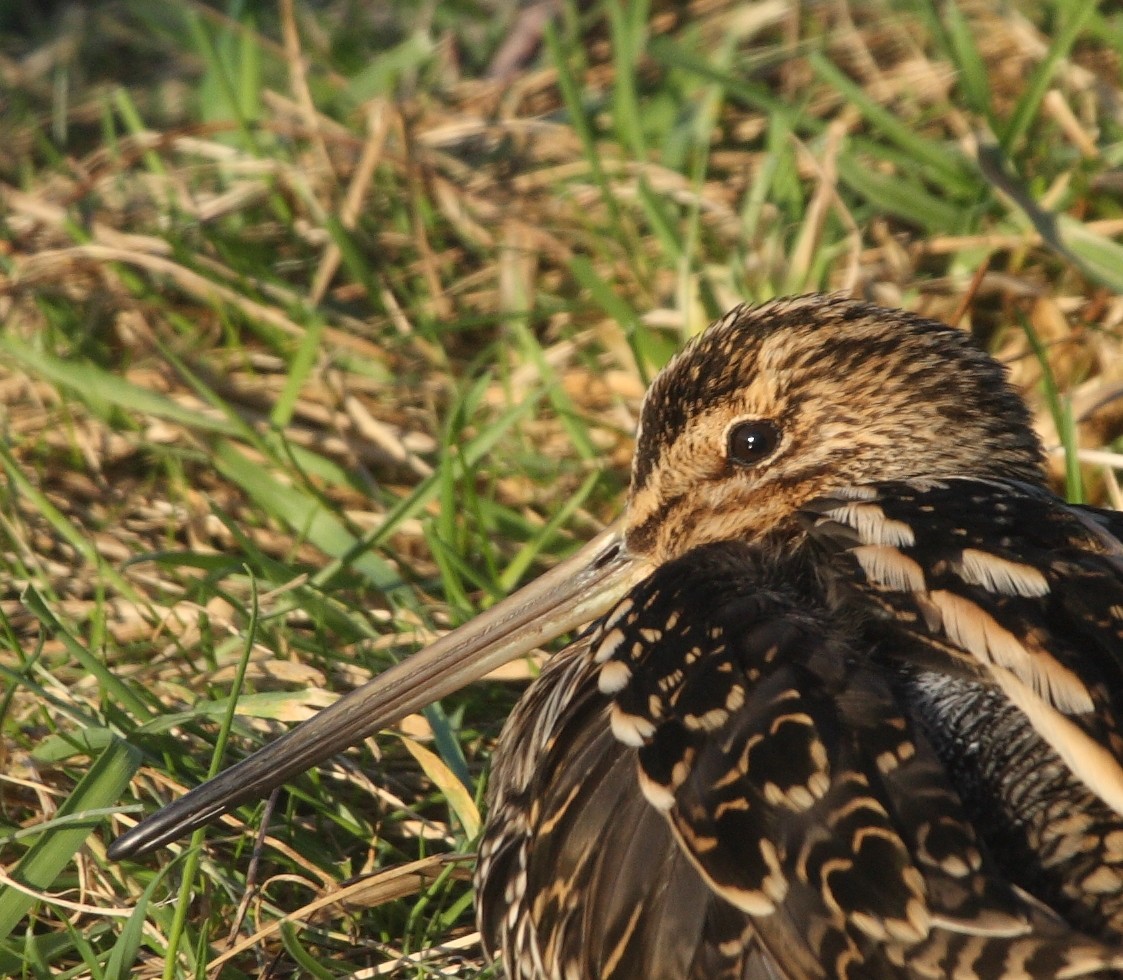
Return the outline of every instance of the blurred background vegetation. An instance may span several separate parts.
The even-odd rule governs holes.
[[[548,566],[610,520],[621,507],[638,404],[649,378],[684,340],[738,301],[833,289],[956,322],[1004,360],[1034,406],[1062,493],[1115,506],[1123,414],[1123,13],[1088,1],[878,0],[628,3],[621,0],[170,3],[61,1],[0,5],[0,976],[474,976],[484,969],[471,913],[470,868],[491,746],[512,703],[540,661],[532,657],[299,781],[268,810],[247,807],[194,843],[137,864],[106,861],[106,842],[147,813]]]

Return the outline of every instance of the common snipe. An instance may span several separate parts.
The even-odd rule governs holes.
[[[594,625],[551,662],[514,710],[496,752],[477,876],[479,919],[486,944],[514,978],[1078,977],[1114,975],[1123,962],[1123,516],[1063,503],[1044,487],[1042,453],[1023,403],[996,364],[957,330],[910,315],[836,298],[811,297],[734,310],[688,346],[656,379],[645,401],[623,521],[573,560],[125,834],[110,851],[120,858],[153,849],[564,630]]]

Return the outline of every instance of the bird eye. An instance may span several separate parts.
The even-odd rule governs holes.
[[[767,420],[751,420],[737,423],[729,430],[727,451],[729,460],[736,465],[744,467],[756,465],[772,454],[780,443],[780,432],[776,425]]]

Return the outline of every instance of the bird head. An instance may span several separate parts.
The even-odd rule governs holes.
[[[698,545],[723,540],[753,541],[787,526],[805,502],[852,485],[904,478],[964,476],[1014,479],[1036,484],[1043,480],[1042,452],[1024,402],[1007,380],[1005,370],[961,331],[928,319],[840,298],[809,296],[735,309],[688,344],[654,380],[643,404],[623,529],[627,550],[658,565]]]
[[[569,559],[523,589],[331,705],[278,740],[178,800],[115,841],[109,852],[114,859],[146,853],[213,819],[237,805],[263,795],[292,776],[551,639],[600,617],[656,566],[698,545],[720,540],[754,541],[794,524],[800,506],[813,498],[850,485],[917,476],[999,477],[1037,483],[1043,479],[1041,451],[1024,404],[1006,380],[1004,370],[957,330],[914,316],[841,299],[813,296],[734,310],[688,345],[654,381],[644,401],[629,494],[623,519]]]

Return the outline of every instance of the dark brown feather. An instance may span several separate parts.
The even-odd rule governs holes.
[[[504,750],[516,756],[528,780],[517,795],[500,786],[480,865],[481,926],[492,944],[507,951],[509,975],[523,977],[940,977],[948,964],[964,957],[980,977],[1004,977],[1018,960],[1035,976],[1092,976],[1116,954],[1052,915],[998,867],[977,832],[950,774],[915,719],[906,684],[891,685],[883,664],[860,645],[861,619],[835,610],[803,556],[787,559],[743,545],[708,545],[660,568],[601,623],[594,637],[552,662],[510,723]],[[668,611],[691,610],[668,627]],[[716,938],[724,929],[738,939],[725,945]],[[611,696],[598,689],[609,668]],[[641,742],[634,752],[612,734]],[[629,679],[621,683],[614,664],[626,665]]]

